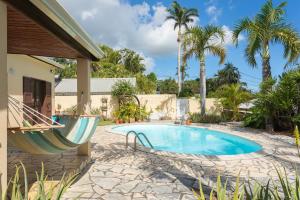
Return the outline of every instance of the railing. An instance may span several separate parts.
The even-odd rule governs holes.
[[[134,148],[135,152],[137,148],[136,142],[137,144],[137,138],[141,144],[146,147],[146,146],[142,140],[141,140],[140,136],[143,136],[146,141],[150,147],[151,148],[153,149],[153,146],[145,134],[140,132],[141,133],[137,133],[134,131],[129,131],[126,135],[126,147],[127,149],[129,145],[128,142],[129,136],[130,134],[134,134]]]

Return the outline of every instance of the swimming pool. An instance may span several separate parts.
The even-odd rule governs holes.
[[[152,144],[155,150],[159,150],[180,153],[192,154],[205,155],[230,155],[245,154],[249,153],[256,152],[262,149],[260,145],[252,141],[236,136],[222,132],[203,128],[183,126],[173,125],[124,125],[122,126],[117,126],[112,128],[112,131],[123,134],[125,134],[130,131],[134,131],[138,133],[142,132],[146,135]],[[148,144],[145,141],[144,143],[147,147]],[[141,137],[142,141],[145,140]]]

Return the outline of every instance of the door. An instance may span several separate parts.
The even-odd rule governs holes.
[[[40,113],[49,117],[51,117],[52,112],[51,93],[51,83],[45,81],[27,77],[23,77],[23,98],[24,104],[32,108]],[[32,124],[41,123],[41,120],[37,117],[27,112],[24,115],[24,119],[28,121]]]

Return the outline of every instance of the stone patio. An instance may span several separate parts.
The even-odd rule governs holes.
[[[270,178],[277,179],[276,171],[274,166],[280,169],[285,168],[290,179],[294,179],[294,170],[297,165],[299,170],[300,159],[298,158],[296,149],[293,145],[293,139],[285,136],[275,136],[255,130],[241,128],[216,125],[205,126],[212,129],[221,130],[232,134],[241,136],[255,141],[263,146],[263,150],[259,152],[245,155],[229,156],[204,156],[190,155],[162,152],[149,152],[145,149],[135,152],[131,149],[125,149],[125,136],[118,134],[110,133],[110,127],[98,127],[96,132],[92,139],[92,156],[93,162],[87,167],[86,171],[74,185],[69,189],[65,195],[65,199],[103,199],[107,200],[128,199],[178,199],[183,200],[194,199],[192,189],[198,189],[198,178],[200,178],[205,185],[210,186],[214,184],[219,173],[224,177],[229,179],[229,184],[233,185],[239,171],[242,179],[257,180],[265,182]]]

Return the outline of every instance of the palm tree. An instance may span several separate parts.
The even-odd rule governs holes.
[[[225,48],[223,44],[225,34],[222,28],[213,25],[209,25],[205,27],[196,27],[189,29],[185,35],[184,42],[187,47],[186,54],[183,56],[188,58],[194,55],[200,62],[200,85],[201,107],[201,114],[203,115],[205,114],[206,100],[206,84],[205,65],[205,61],[206,53],[209,53],[220,58],[219,64],[221,64],[225,61],[226,52]],[[218,41],[221,40],[221,42]]]
[[[262,7],[259,13],[252,20],[248,18],[244,18],[237,24],[233,33],[233,39],[237,46],[238,43],[238,38],[241,33],[244,32],[248,35],[248,44],[245,50],[245,55],[249,64],[254,67],[257,65],[255,57],[256,54],[259,53],[262,59],[262,75],[263,81],[271,77],[270,55],[270,51],[269,49],[270,43],[281,43],[284,47],[284,57],[287,59],[288,63],[294,62],[298,59],[300,51],[300,40],[298,34],[293,27],[285,22],[284,16],[285,12],[284,7],[288,3],[284,2],[275,7],[274,8],[272,0],[268,0]]]
[[[178,35],[177,39],[178,45],[177,65],[178,83],[178,91],[179,89],[178,95],[181,90],[180,73],[181,75],[181,48],[182,32],[182,28],[189,29],[188,24],[194,21],[194,19],[193,18],[198,16],[198,12],[197,9],[188,9],[180,6],[180,4],[176,1],[175,0],[172,4],[171,8],[167,9],[168,13],[169,11],[169,16],[167,16],[166,20],[174,20],[175,22],[174,29],[175,31],[178,26]]]
[[[220,85],[220,86],[225,84],[229,84],[240,83],[240,80],[241,76],[239,71],[232,63],[228,62],[224,64],[226,66],[223,69],[219,70],[215,76],[216,77],[218,81],[218,85]]]

